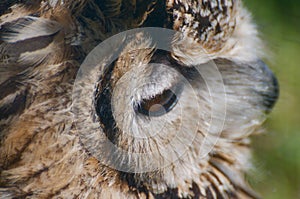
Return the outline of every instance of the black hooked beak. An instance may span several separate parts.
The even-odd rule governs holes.
[[[263,61],[259,60],[255,65],[254,67],[256,67],[258,72],[257,76],[259,76],[260,82],[259,86],[256,91],[262,98],[261,104],[264,108],[267,114],[271,111],[275,104],[279,96],[279,85],[276,77],[274,74]]]

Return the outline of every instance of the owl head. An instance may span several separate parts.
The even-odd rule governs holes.
[[[45,1],[21,2],[5,12],[1,7],[0,54],[0,194],[7,196],[27,196],[46,197],[59,196],[63,198],[79,197],[106,198],[115,196],[129,198],[147,197],[164,198],[258,198],[257,194],[250,189],[244,177],[251,164],[250,135],[261,133],[261,126],[278,98],[278,84],[274,75],[263,61],[263,44],[248,12],[239,0],[197,0],[138,1],[88,0],[64,1],[49,0]]]
[[[73,92],[73,108],[77,132],[84,147],[103,164],[120,172],[121,178],[137,189],[146,189],[156,194],[162,194],[173,188],[183,196],[188,196],[193,183],[200,187],[209,187],[213,180],[225,179],[231,182],[231,189],[236,186],[250,195],[254,195],[243,181],[243,171],[250,167],[249,135],[260,132],[260,127],[278,97],[278,84],[273,74],[261,59],[261,42],[257,36],[256,30],[247,11],[243,8],[240,2],[225,1],[225,3],[211,1],[207,2],[171,1],[167,3],[173,24],[173,30],[158,28],[144,28],[127,31],[114,36],[103,42],[90,53],[79,70]],[[215,169],[220,173],[212,175]],[[209,175],[203,178],[194,176]]]

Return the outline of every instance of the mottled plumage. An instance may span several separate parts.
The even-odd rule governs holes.
[[[64,0],[5,1],[0,4],[0,184],[0,198],[185,198],[256,198],[260,197],[249,186],[244,177],[251,164],[250,135],[258,133],[267,113],[271,110],[278,96],[277,80],[262,60],[262,43],[257,36],[257,31],[248,12],[243,6],[240,0],[155,0]],[[157,49],[153,39],[141,32],[132,37],[116,50],[121,52],[117,60],[104,69],[102,65],[95,67],[87,78],[75,83],[79,87],[73,88],[75,78],[81,64],[91,50],[101,42],[113,35],[129,29],[149,26],[169,28],[180,32],[173,37],[170,52]],[[223,111],[221,105],[223,100],[221,87],[210,91],[196,68],[206,68],[212,59],[223,78],[226,96],[226,116],[222,130],[214,146],[205,157],[201,157],[202,151],[209,148],[206,144],[203,149],[199,147],[204,139],[215,139],[215,135],[208,130],[210,119],[221,120]],[[103,159],[109,160],[113,156],[101,144],[105,136],[116,146],[132,153],[155,153],[147,159],[147,165],[157,166],[166,160],[164,154],[175,160],[166,166],[147,172],[139,172],[145,162],[133,155],[124,158],[124,170],[120,171],[103,164]],[[172,88],[181,93],[177,103],[166,113],[146,117],[141,110],[143,103],[163,94]],[[150,63],[162,63],[170,68],[151,66]],[[212,108],[217,114],[211,118]],[[213,77],[208,81],[219,83]],[[176,138],[173,145],[167,145]],[[126,165],[131,172],[126,172]],[[196,119],[197,126],[193,123]]]

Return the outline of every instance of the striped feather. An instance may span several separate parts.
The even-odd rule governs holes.
[[[2,41],[4,41],[8,43],[14,43],[22,41],[33,38],[53,35],[54,34],[60,31],[62,28],[60,24],[54,21],[47,19],[38,17],[26,16],[27,17],[20,18],[15,21],[2,24],[1,25],[0,37]]]

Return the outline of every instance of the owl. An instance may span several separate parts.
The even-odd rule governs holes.
[[[261,197],[248,185],[245,175],[251,167],[251,136],[262,132],[262,124],[278,98],[279,88],[274,75],[262,60],[264,47],[249,13],[239,0],[66,0],[3,1],[0,5],[0,174],[0,198],[208,198],[257,198]]]

